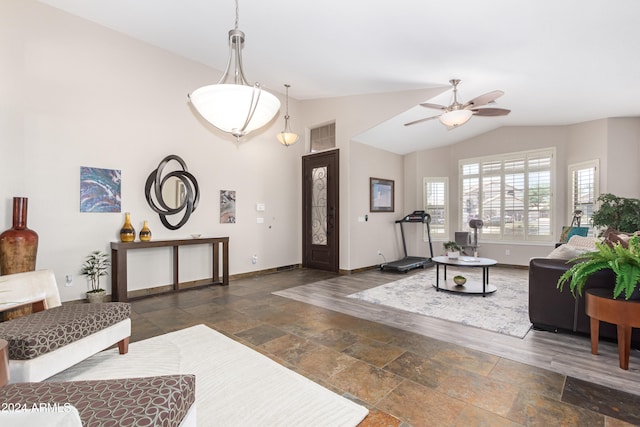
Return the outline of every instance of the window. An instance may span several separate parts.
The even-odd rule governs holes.
[[[465,231],[470,230],[468,224],[470,219],[483,219],[484,225],[480,232],[483,237],[495,240],[552,241],[552,196],[555,149],[547,149],[508,154],[477,159],[460,160],[460,190],[461,200],[460,207],[461,229]]]
[[[335,140],[335,123],[331,123],[310,130],[310,152],[317,152],[336,147]]]
[[[571,224],[574,216],[574,212],[581,211],[580,226],[590,226],[592,217],[599,191],[599,176],[598,174],[599,160],[593,160],[584,163],[569,165],[568,170],[568,189],[569,200],[568,207],[568,222],[565,224]],[[579,224],[575,223],[572,225],[576,226]]]
[[[425,212],[429,213],[431,217],[430,230],[432,237],[444,237],[448,236],[448,214],[449,210],[448,205],[448,177],[440,177],[434,178],[426,176],[423,180],[423,192],[424,208]],[[424,229],[424,240],[427,241],[427,228],[425,224]]]

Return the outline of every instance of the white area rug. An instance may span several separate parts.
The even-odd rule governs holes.
[[[164,374],[191,373],[196,375],[197,426],[356,426],[368,413],[367,409],[282,366],[265,356],[203,325],[192,327],[130,344],[128,355],[119,355],[117,349],[106,350],[51,378],[47,381],[63,381],[151,376]]]
[[[436,269],[434,268],[399,280],[367,290],[349,295],[348,298],[352,298],[463,324],[517,337],[524,338],[531,326],[528,313],[528,274],[527,270],[507,269],[489,269],[489,283],[497,287],[497,291],[486,296],[454,293],[442,291],[437,292],[433,286],[436,276]],[[470,280],[481,281],[481,269],[464,269],[456,270],[449,267],[446,275],[450,279],[456,274],[461,274]]]

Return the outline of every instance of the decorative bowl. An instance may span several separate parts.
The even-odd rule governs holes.
[[[191,237],[195,239],[197,239],[201,237],[201,234],[191,234]]]
[[[459,276],[459,275],[453,277],[453,281],[457,284],[456,285],[460,286],[465,284],[467,280],[464,276]]]

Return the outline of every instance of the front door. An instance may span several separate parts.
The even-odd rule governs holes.
[[[339,270],[339,149],[305,156],[302,160],[303,184],[303,210],[303,255],[302,263],[303,267],[312,268],[336,272]]]

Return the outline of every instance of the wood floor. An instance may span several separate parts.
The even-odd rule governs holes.
[[[598,355],[591,355],[589,337],[535,330],[530,331],[524,339],[516,338],[438,319],[410,313],[392,308],[348,298],[347,295],[406,277],[400,274],[371,270],[356,274],[340,276],[310,284],[279,291],[278,295],[360,318],[380,323],[484,352],[508,359],[634,394],[640,395],[640,352],[632,349],[628,372],[619,368],[617,347],[615,343],[600,341]]]

